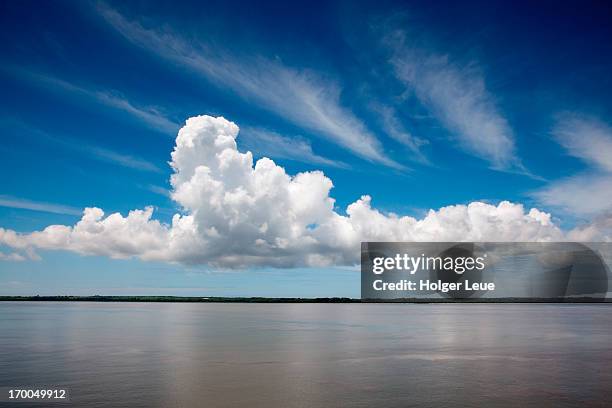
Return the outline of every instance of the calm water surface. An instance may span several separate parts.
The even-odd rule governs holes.
[[[53,406],[133,407],[180,407],[267,406],[300,407],[337,406],[390,407],[424,406],[553,407],[576,406],[612,406],[612,305],[520,305],[308,304],[204,304],[0,302],[0,386],[56,385],[70,388],[72,403]]]

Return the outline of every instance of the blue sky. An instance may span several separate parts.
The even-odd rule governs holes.
[[[430,209],[479,201],[495,205],[504,199],[550,213],[555,224],[564,232],[608,217],[611,202],[612,118],[612,54],[610,10],[604,3],[506,2],[375,2],[269,3],[257,6],[230,2],[129,2],[23,2],[0,4],[0,119],[1,151],[0,227],[26,234],[53,225],[74,225],[85,207],[100,207],[107,214],[154,206],[154,218],[169,224],[173,214],[190,212],[169,196],[170,158],[176,134],[187,118],[197,115],[223,116],[239,125],[238,149],[271,158],[289,174],[320,169],[333,183],[334,212],[345,216],[347,206],[367,193],[378,210],[422,219]],[[207,261],[175,262],[117,259],[75,251],[57,251],[38,246],[37,255],[18,262],[0,260],[0,294],[81,294],[104,293],[230,295],[308,296],[358,296],[358,271],[349,265],[273,268],[268,264],[222,270]],[[5,241],[2,254],[12,253]]]

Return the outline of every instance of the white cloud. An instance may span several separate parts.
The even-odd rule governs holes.
[[[238,126],[224,119],[200,116],[189,119],[178,135],[172,157],[171,197],[183,210],[183,214],[175,214],[169,226],[152,219],[152,208],[132,211],[125,217],[117,213],[106,216],[100,208],[86,208],[81,219],[75,226],[52,225],[41,231],[23,234],[0,228],[0,243],[20,252],[35,249],[62,250],[120,258],[137,257],[141,259],[229,267],[243,267],[263,265],[283,267],[300,266],[344,265],[358,263],[360,241],[525,241],[562,239],[564,234],[551,220],[551,216],[536,209],[526,211],[522,205],[505,202],[495,205],[478,202],[432,210],[422,219],[383,213],[371,207],[371,198],[365,195],[347,207],[346,216],[334,211],[334,199],[329,195],[333,182],[320,171],[304,172],[291,176],[267,157],[254,163],[251,152],[240,152],[237,147]]]
[[[131,211],[126,218],[117,213],[104,217],[104,212],[98,208],[86,208],[80,221],[72,227],[61,225],[51,225],[43,230],[24,235],[17,234],[13,231],[0,228],[0,242],[15,249],[39,248],[44,249],[61,249],[89,255],[102,255],[114,258],[127,258],[135,255],[147,260],[148,252],[161,250],[164,244],[162,241],[167,234],[167,229],[157,221],[151,220],[152,208]]]
[[[397,77],[444,126],[466,151],[489,162],[493,169],[526,173],[516,155],[513,131],[507,121],[499,111],[493,98],[487,89],[482,74],[473,66],[461,66],[452,62],[447,55],[438,55],[421,51],[406,44],[405,33],[398,31],[386,38],[386,43],[393,54],[390,61]]]
[[[587,172],[556,181],[533,194],[541,203],[550,207],[559,209],[564,212],[580,216],[595,216],[612,210],[612,128],[598,120],[575,114],[563,114],[559,119],[552,132],[553,137],[567,150],[570,155],[580,158],[591,167]]]
[[[286,159],[311,164],[317,164],[325,166],[338,167],[344,168],[349,167],[345,163],[328,159],[313,152],[311,144],[306,140],[297,137],[289,138],[269,130],[260,128],[243,128],[241,131],[241,144],[247,149],[260,156],[267,156],[273,158]]]
[[[362,158],[396,168],[403,167],[386,156],[379,141],[351,111],[341,105],[340,99],[341,89],[335,82],[322,77],[309,70],[297,70],[284,66],[280,62],[262,57],[246,57],[238,58],[204,44],[189,43],[168,30],[147,28],[138,21],[130,21],[115,10],[101,4],[98,9],[101,16],[116,30],[130,42],[183,67],[187,67],[218,86],[231,90],[246,100],[255,103],[297,125],[346,148]]]
[[[31,210],[58,214],[73,215],[80,215],[83,211],[78,208],[57,204],[53,204],[51,203],[34,201],[5,195],[0,195],[0,206],[3,207]]]

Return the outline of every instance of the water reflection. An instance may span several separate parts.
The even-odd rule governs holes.
[[[181,406],[405,406],[409,405],[508,406],[572,406],[582,403],[604,406],[610,404],[609,387],[612,382],[612,316],[608,305],[505,305],[323,304],[236,304],[36,303],[0,303],[0,385],[67,385],[72,391],[73,406],[113,407],[118,406],[166,407]]]

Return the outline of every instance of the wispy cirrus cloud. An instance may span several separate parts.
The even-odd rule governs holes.
[[[333,167],[348,168],[347,164],[340,161],[328,159],[313,152],[311,144],[307,140],[297,137],[290,138],[269,130],[261,128],[245,127],[240,134],[240,140],[242,145],[254,153],[260,156],[267,156],[274,158],[286,159],[311,164],[315,164]]]
[[[167,188],[156,185],[150,184],[142,187],[142,188],[154,193],[165,197],[169,197],[170,195],[170,190]]]
[[[556,181],[543,188],[533,193],[533,196],[541,203],[549,207],[554,208],[573,215],[584,216],[593,216],[608,210],[612,208],[612,175],[608,174],[599,174],[585,173]]]
[[[26,259],[27,258],[20,254],[15,252],[9,253],[0,252],[0,261],[11,261],[18,262],[25,261]]]
[[[552,132],[553,137],[567,150],[570,155],[579,158],[601,170],[607,172],[612,173],[612,127],[600,121],[599,119],[574,113],[564,113],[559,116],[559,119]]]
[[[24,209],[57,214],[70,215],[81,215],[82,209],[64,205],[30,200],[22,198],[19,198],[7,195],[0,195],[0,206],[5,207],[19,209]]]
[[[508,122],[497,107],[494,98],[487,89],[483,75],[475,65],[462,66],[452,61],[448,55],[438,54],[414,47],[408,43],[406,32],[397,30],[385,37],[384,44],[390,51],[390,62],[396,76],[448,131],[451,135],[465,151],[487,161],[492,169],[528,174],[516,154],[514,134]]]
[[[422,147],[429,144],[428,140],[414,136],[412,133],[407,130],[400,120],[395,109],[390,106],[377,103],[371,103],[370,106],[379,116],[384,131],[392,138],[399,143],[407,147],[412,154],[412,159],[423,164],[430,164],[429,160],[422,150]]]
[[[554,139],[566,149],[569,155],[579,158],[586,163],[589,167],[585,172],[553,182],[544,188],[533,193],[534,197],[547,206],[578,216],[595,216],[612,211],[612,127],[596,118],[575,113],[565,113],[560,115],[551,133]]]
[[[143,171],[161,173],[162,171],[157,165],[147,160],[134,156],[114,151],[110,149],[63,137],[62,138],[54,136],[38,128],[16,120],[0,118],[0,127],[18,129],[24,135],[31,135],[36,137],[37,141],[45,141],[82,154],[90,157],[96,160],[107,162],[127,168]]]
[[[207,44],[188,42],[178,35],[168,29],[147,28],[143,23],[135,20],[129,20],[117,11],[103,4],[99,4],[97,9],[99,13],[108,24],[130,42],[162,58],[190,69],[217,86],[230,90],[251,103],[256,103],[262,108],[283,118],[291,123],[329,140],[345,148],[362,158],[394,168],[400,169],[404,167],[385,155],[382,145],[366,125],[349,110],[341,105],[341,88],[336,82],[323,77],[310,70],[300,70],[288,67],[278,61],[259,56],[243,57],[239,58]]]
[[[144,171],[160,173],[163,171],[159,167],[149,161],[134,156],[117,153],[111,150],[99,147],[89,146],[82,149],[101,160],[110,162],[128,168]]]
[[[85,99],[93,103],[105,106],[122,112],[130,116],[151,129],[168,134],[174,134],[178,129],[181,126],[163,114],[159,108],[155,107],[138,105],[131,101],[121,93],[115,90],[102,90],[89,86],[79,85],[54,76],[48,75],[21,67],[3,66],[2,69],[24,80],[38,85],[54,92],[68,93],[74,96]]]

